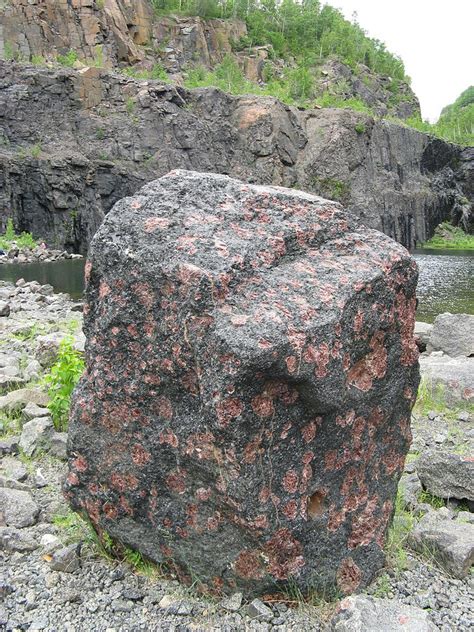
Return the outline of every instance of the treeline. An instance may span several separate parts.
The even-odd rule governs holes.
[[[427,122],[410,120],[409,124],[424,132],[434,134],[449,141],[468,146],[474,146],[474,86],[471,86],[458,97],[454,103],[447,106],[442,110],[439,120],[434,125]]]
[[[319,0],[283,0],[279,2],[270,0],[151,0],[156,13],[163,15],[173,13],[199,16],[205,18],[223,18],[238,17],[246,22],[249,36],[236,44],[241,47],[271,44],[278,58],[292,56],[307,67],[315,65],[318,61],[334,55],[352,67],[361,62],[376,73],[390,76],[395,79],[407,79],[403,63],[400,58],[390,53],[382,42],[368,37],[356,21],[350,22],[344,18],[340,11],[328,5],[322,6]]]

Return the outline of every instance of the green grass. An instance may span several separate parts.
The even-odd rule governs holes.
[[[156,80],[169,81],[168,75],[162,64],[157,62],[153,66],[151,70],[141,68],[137,68],[132,66],[121,69],[121,72],[126,75],[133,78],[143,80]]]
[[[467,234],[459,227],[453,226],[448,222],[444,222],[435,229],[435,233],[433,237],[422,245],[423,248],[432,249],[449,249],[470,250],[474,250],[474,235]]]
[[[436,496],[425,490],[422,490],[418,496],[418,501],[421,503],[425,503],[431,505],[435,509],[440,509],[446,506],[445,500]]]
[[[408,558],[406,548],[407,539],[414,527],[415,523],[415,518],[412,512],[406,510],[403,498],[403,493],[398,491],[395,503],[395,511],[392,524],[389,529],[385,548],[387,559],[387,564],[397,571],[402,571],[408,569]]]
[[[413,410],[413,414],[426,417],[430,411],[439,414],[443,414],[447,421],[455,420],[462,409],[474,415],[474,404],[467,403],[463,403],[462,406],[454,407],[448,406],[446,399],[446,391],[444,385],[439,383],[434,385],[430,379],[426,377],[422,377],[418,390],[417,397]],[[456,433],[455,429],[451,432]]]

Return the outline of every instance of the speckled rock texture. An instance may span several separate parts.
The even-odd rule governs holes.
[[[384,562],[383,544],[410,439],[410,414],[419,379],[416,345],[413,339],[417,267],[405,249],[381,233],[362,227],[336,203],[290,189],[247,185],[224,176],[176,170],[144,187],[136,196],[118,201],[93,239],[86,270],[87,281],[85,311],[86,371],[74,394],[68,446],[69,470],[65,491],[74,509],[87,513],[95,527],[157,562],[170,561],[183,577],[200,583],[209,590],[255,594],[274,590],[291,581],[304,591],[313,586],[349,593],[367,584]]]

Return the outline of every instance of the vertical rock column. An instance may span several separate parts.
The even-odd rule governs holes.
[[[350,592],[368,583],[384,562],[383,543],[393,512],[396,489],[410,441],[410,414],[418,384],[417,350],[413,338],[417,269],[406,250],[384,235],[364,227],[333,202],[290,189],[250,186],[221,175],[175,171],[145,186],[137,195],[117,203],[94,238],[86,268],[87,282],[85,311],[86,371],[74,395],[69,438],[69,472],[65,491],[74,509],[87,513],[96,529],[158,562],[171,561],[186,576],[218,591],[268,592],[290,581],[304,591],[313,587]]]

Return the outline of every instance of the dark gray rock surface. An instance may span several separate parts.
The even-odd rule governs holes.
[[[28,230],[47,241],[48,246],[61,246],[83,254],[104,216],[119,198],[135,193],[143,184],[177,168],[228,174],[253,183],[291,186],[341,201],[351,213],[361,218],[366,225],[380,230],[409,247],[430,237],[440,221],[458,217],[457,207],[465,209],[465,198],[472,201],[465,169],[458,178],[462,166],[473,157],[456,146],[402,126],[348,110],[328,109],[302,111],[284,105],[271,97],[229,96],[214,88],[190,90],[165,85],[158,81],[138,81],[99,69],[47,69],[0,61],[0,103],[2,142],[0,146],[0,216],[4,222],[11,215],[18,230]]]
[[[69,432],[67,495],[74,508],[88,514],[95,526],[158,562],[168,560],[212,589],[264,591],[291,580],[304,590],[316,582],[348,592],[367,583],[383,562],[383,543],[410,438],[410,413],[418,383],[417,349],[413,337],[417,267],[405,249],[382,234],[363,227],[335,203],[289,189],[249,186],[224,176],[176,171],[144,187],[135,197],[122,200],[107,217],[92,244],[86,270],[86,372],[75,393]]]

